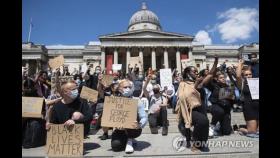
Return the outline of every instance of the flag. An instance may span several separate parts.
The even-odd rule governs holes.
[[[31,17],[30,26],[32,29],[34,26],[32,20],[32,19]]]

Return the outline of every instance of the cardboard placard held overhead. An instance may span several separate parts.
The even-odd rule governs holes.
[[[84,130],[84,125],[82,124],[76,124],[68,128],[62,124],[52,124],[50,128],[51,129],[47,131],[47,140],[45,150],[48,157],[74,157],[83,156],[83,150]]]
[[[121,70],[122,68],[122,64],[113,64],[112,67],[113,70]]]
[[[112,84],[113,80],[113,76],[109,75],[103,75],[102,81],[100,81],[104,84],[102,85],[108,86]]]
[[[172,76],[171,69],[160,69],[160,83],[162,88],[164,88],[165,86],[169,87],[168,86],[172,85]]]
[[[22,117],[39,118],[40,118],[43,116],[41,115],[43,103],[44,99],[43,98],[35,97],[22,97]]]
[[[129,60],[129,65],[130,63],[129,68],[134,68],[136,64],[136,68],[137,68],[141,69],[142,67],[141,59],[138,55],[137,57],[130,57]]]
[[[249,89],[251,94],[251,98],[254,100],[258,100],[259,98],[259,78],[247,78]]]
[[[49,66],[54,70],[58,68],[60,68],[60,65],[61,67],[64,63],[64,56],[62,55],[58,55],[60,56],[53,58],[55,59],[50,59],[49,62]]]
[[[133,129],[133,123],[134,125],[136,120],[137,122],[137,113],[138,103],[138,99],[134,99],[121,97],[110,97],[106,96],[105,99],[104,104],[102,117],[101,124],[102,127],[120,127],[124,128]]]
[[[190,66],[194,66],[192,64],[192,60],[188,59],[182,59],[181,62],[182,66],[182,70],[183,70],[187,67]]]
[[[56,80],[56,77],[51,77],[51,89],[52,91],[56,89],[57,87],[56,88],[57,85],[60,86],[62,85],[62,83],[70,81],[74,81],[74,77],[72,76],[59,76]]]
[[[83,86],[82,89],[80,96],[82,98],[88,100],[92,102],[97,102],[98,93],[99,92],[95,90],[87,87],[85,86]]]

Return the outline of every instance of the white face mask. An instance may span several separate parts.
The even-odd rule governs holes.
[[[126,97],[130,97],[131,96],[133,92],[131,88],[125,88],[124,90],[123,88],[123,92],[122,95]]]

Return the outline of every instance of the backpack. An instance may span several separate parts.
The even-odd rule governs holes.
[[[33,119],[27,119],[24,125],[23,133],[23,137],[22,144],[23,148],[32,148],[42,146],[46,144],[46,132],[47,134],[45,127],[45,120],[41,119],[35,119],[31,118]]]

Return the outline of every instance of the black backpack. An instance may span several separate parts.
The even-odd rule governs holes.
[[[26,120],[23,126],[23,137],[22,144],[23,148],[32,148],[42,146],[46,144],[46,132],[47,134],[45,127],[45,120],[41,119],[35,119],[31,118]]]

